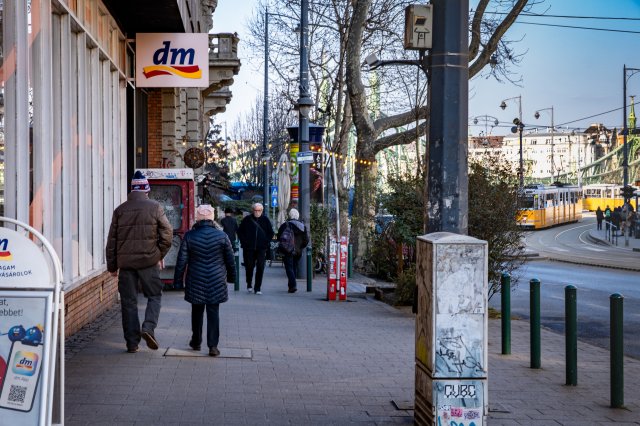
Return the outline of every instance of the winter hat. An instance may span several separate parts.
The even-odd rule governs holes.
[[[144,192],[150,192],[150,186],[148,181],[144,175],[140,171],[136,171],[131,182],[131,191]]]
[[[297,209],[293,208],[289,210],[289,218],[293,220],[298,220],[299,218],[299,213]]]
[[[214,220],[214,209],[211,205],[207,204],[203,204],[199,206],[198,206],[196,210],[196,220]]]

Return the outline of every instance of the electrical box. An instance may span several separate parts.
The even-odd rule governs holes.
[[[432,5],[408,5],[405,10],[405,21],[404,44],[404,49],[409,50],[423,50],[432,48],[432,38],[433,22]]]

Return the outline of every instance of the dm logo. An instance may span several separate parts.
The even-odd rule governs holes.
[[[35,374],[37,365],[39,361],[39,358],[37,354],[32,352],[28,352],[18,351],[15,358],[17,361],[12,368],[13,373],[25,376],[32,376]]]
[[[5,238],[6,239],[0,239],[0,261],[10,261],[12,260],[12,256],[11,252],[7,249],[9,240]]]
[[[161,75],[174,75],[185,78],[194,79],[198,79],[202,78],[202,72],[198,65],[194,65],[195,53],[195,49],[191,48],[187,49],[179,48],[170,48],[170,41],[163,41],[163,48],[156,50],[153,56],[153,61],[154,65],[144,67],[143,72],[144,76],[149,79]]]

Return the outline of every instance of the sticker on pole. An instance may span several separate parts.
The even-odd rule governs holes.
[[[18,288],[27,288],[48,289],[53,288],[53,280],[50,275],[50,269],[45,258],[43,253],[34,242],[23,235],[8,228],[0,228],[0,281],[3,287]]]

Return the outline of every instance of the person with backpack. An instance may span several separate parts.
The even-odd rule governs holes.
[[[304,223],[299,220],[299,213],[297,209],[293,208],[289,212],[289,220],[285,221],[280,227],[278,231],[278,249],[283,256],[283,261],[288,281],[288,292],[293,293],[297,292],[296,273],[297,266],[303,250],[308,245],[309,241],[308,231]]]
[[[263,215],[264,206],[260,203],[254,203],[252,207],[253,214],[248,215],[242,220],[237,232],[243,252],[243,256],[246,273],[247,292],[253,291],[258,295],[262,295],[261,288],[267,252],[270,248],[270,244],[274,234],[273,228],[270,219]],[[256,271],[255,276],[255,287],[252,286],[254,267]]]

